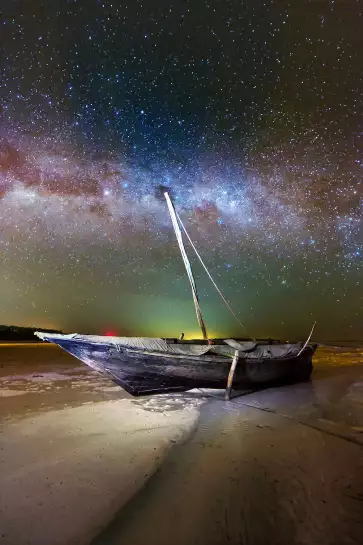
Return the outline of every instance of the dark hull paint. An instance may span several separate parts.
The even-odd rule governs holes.
[[[106,375],[117,384],[134,396],[180,391],[184,391],[195,388],[225,388],[231,365],[232,359],[208,353],[200,356],[169,355],[164,353],[148,353],[136,350],[124,349],[119,350],[109,345],[65,339],[52,339],[50,335],[48,339],[91,367]],[[239,359],[234,378],[233,385],[234,389],[263,386],[276,383],[303,381],[309,379],[312,371],[312,362],[313,348],[307,347],[299,356],[292,358],[256,359]]]

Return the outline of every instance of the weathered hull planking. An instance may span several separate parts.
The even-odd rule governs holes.
[[[133,396],[190,390],[194,388],[225,388],[232,361],[230,357],[221,356],[209,353],[197,356],[147,352],[139,350],[94,343],[82,340],[62,339],[47,336],[47,340],[56,344],[92,368],[107,376]],[[233,389],[239,389],[249,387],[262,387],[270,384],[308,380],[312,371],[312,363],[313,349],[308,345],[299,356],[292,357],[251,359],[239,358],[233,381]]]

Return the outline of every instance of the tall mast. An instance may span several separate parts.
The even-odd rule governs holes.
[[[208,340],[207,330],[203,318],[199,302],[196,285],[193,275],[190,263],[186,253],[182,238],[182,235],[178,223],[175,210],[172,202],[167,192],[164,193],[173,225],[173,226],[186,270],[190,283],[192,291],[193,299],[195,307],[197,318],[204,340]]]

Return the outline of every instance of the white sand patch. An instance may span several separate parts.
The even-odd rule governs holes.
[[[26,544],[43,545],[86,544],[103,526],[107,525],[118,510],[145,482],[161,463],[172,443],[181,439],[191,430],[198,417],[198,407],[202,400],[195,402],[186,398],[176,409],[172,396],[167,404],[160,400],[155,402],[155,410],[150,410],[148,399],[111,401],[43,413],[20,421],[7,423],[3,429],[0,465],[0,506],[2,543],[21,545]],[[173,406],[173,410],[168,410],[166,404]]]
[[[75,378],[80,379],[84,378],[76,376],[78,375],[72,374],[60,373],[52,371],[53,372],[33,373],[26,373],[19,375],[8,375],[0,378],[0,382],[10,381],[14,382],[18,381],[41,382],[46,382],[51,383],[55,381],[74,380]]]
[[[120,386],[116,385],[117,386],[104,386],[100,385],[100,387],[98,389],[104,392],[119,392],[120,390]]]
[[[1,390],[0,388],[0,397],[9,397],[23,395],[27,393],[27,391],[17,390],[7,389],[2,388]]]

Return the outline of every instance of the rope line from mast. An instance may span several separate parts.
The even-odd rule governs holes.
[[[231,307],[228,301],[224,296],[209,272],[205,264],[196,248],[187,231],[176,209],[175,214],[188,240],[207,274],[212,283],[229,310],[232,314],[238,323],[242,328],[248,336],[250,338],[255,341],[255,339],[249,334],[247,329],[237,316]]]

